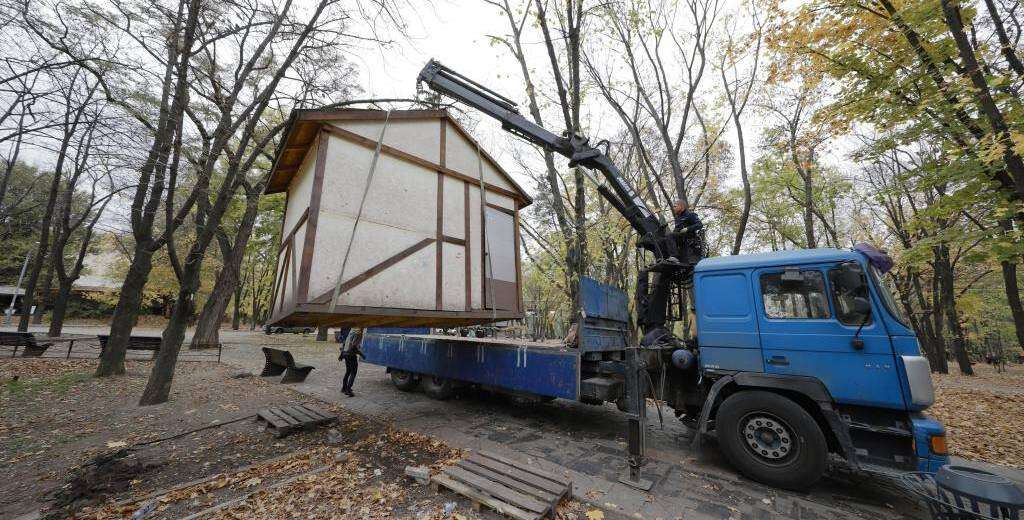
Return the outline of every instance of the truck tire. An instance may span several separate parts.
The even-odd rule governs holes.
[[[781,395],[764,391],[744,391],[728,397],[721,405],[716,416],[716,433],[720,446],[726,457],[740,472],[749,478],[778,488],[802,490],[814,485],[826,471],[828,451],[825,436],[812,416],[795,402]]]
[[[419,380],[414,373],[396,369],[390,369],[390,377],[392,382],[396,388],[402,391],[409,392],[415,390],[419,383]]]
[[[426,375],[421,378],[421,384],[425,393],[432,398],[439,400],[445,400],[450,398],[454,395],[455,389],[454,381],[444,378]]]

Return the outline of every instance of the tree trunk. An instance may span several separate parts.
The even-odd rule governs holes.
[[[317,333],[315,341],[324,342],[328,340],[328,326],[321,326],[317,328]]]
[[[954,274],[950,263],[948,246],[942,244],[935,249],[938,249],[937,260],[935,267],[936,273],[940,280],[941,300],[942,305],[939,311],[945,314],[946,319],[952,338],[952,352],[959,366],[961,373],[968,376],[974,374],[966,349],[964,333],[959,320],[956,302]]]
[[[1022,304],[1017,276],[1017,264],[1002,260],[1001,265],[1006,295],[1013,319],[1016,337],[1017,337],[1018,347],[1024,349],[1024,307]]]
[[[740,252],[752,205],[752,198],[751,187],[748,174],[746,160],[744,137],[739,114],[736,113],[734,108],[733,117],[737,136],[741,178],[743,189],[743,206],[738,224],[734,243],[732,251],[732,255],[738,255]]]
[[[154,253],[144,247],[136,246],[132,260],[121,288],[118,301],[111,322],[110,335],[106,349],[102,354],[95,376],[102,377],[125,374],[124,360],[129,338],[136,323],[142,301],[143,291],[150,272],[152,268],[152,258]]]
[[[201,266],[200,262],[186,263],[185,272],[187,279],[181,285],[168,323],[162,335],[161,343],[149,378],[138,405],[143,406],[161,404],[168,400],[178,357],[187,326],[187,321],[194,311],[194,294],[198,284],[199,271]]]
[[[814,202],[813,195],[813,186],[810,170],[803,175],[804,203],[804,223],[807,246],[810,250],[817,247],[814,229],[814,217],[813,206]]]
[[[233,246],[226,248],[226,242],[222,244],[222,249],[228,249],[224,261],[224,265],[216,280],[214,287],[202,310],[197,322],[195,333],[189,349],[201,348],[202,345],[213,345],[219,343],[219,329],[228,305],[239,284],[239,276],[242,262],[247,244],[251,235],[258,211],[259,200],[258,195],[248,198],[246,209],[236,231]]]
[[[59,337],[62,333],[63,322],[67,308],[67,304],[71,294],[73,282],[69,281],[66,283],[61,283],[58,292],[57,298],[54,302],[48,334],[51,337]]]
[[[58,164],[51,182],[43,220],[41,224],[40,235],[35,257],[35,261],[31,267],[29,276],[26,283],[22,303],[22,310],[17,331],[27,332],[32,312],[32,307],[35,303],[34,298],[41,273],[44,265],[48,264],[51,259],[47,258],[47,251],[49,247],[50,230],[60,185],[62,165],[67,148],[67,138],[66,138],[58,159]]]
[[[242,288],[241,284],[236,284],[233,305],[232,330],[236,331],[240,329],[241,321],[241,314],[240,310],[241,308]]]
[[[32,324],[38,325],[42,324],[46,306],[48,305],[51,293],[53,289],[54,273],[54,264],[57,260],[57,256],[64,252],[56,250],[59,245],[55,242],[50,254],[46,269],[43,275],[42,282],[38,292],[36,307],[32,317]]]

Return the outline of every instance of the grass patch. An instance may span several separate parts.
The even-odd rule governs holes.
[[[91,379],[91,372],[73,372],[52,378],[42,379],[6,381],[0,388],[0,395],[5,395],[11,397],[21,397],[41,393],[52,393],[59,397],[65,396],[72,387],[76,385]]]

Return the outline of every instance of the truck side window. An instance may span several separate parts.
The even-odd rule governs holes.
[[[872,321],[870,313],[866,316],[861,313],[857,312],[854,300],[859,297],[870,300],[867,288],[867,282],[862,273],[859,282],[842,277],[840,269],[832,269],[828,272],[833,302],[838,320],[845,325],[852,326],[869,325]]]
[[[830,317],[830,311],[826,299],[825,284],[822,272],[817,270],[801,270],[799,274],[799,280],[794,280],[792,273],[770,273],[762,274],[760,279],[763,301],[767,318],[774,319],[826,319]]]

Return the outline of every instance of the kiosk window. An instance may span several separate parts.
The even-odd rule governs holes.
[[[830,319],[830,312],[827,300],[824,278],[821,271],[813,270],[788,270],[784,272],[763,274],[760,279],[762,296],[767,318],[775,319]]]

